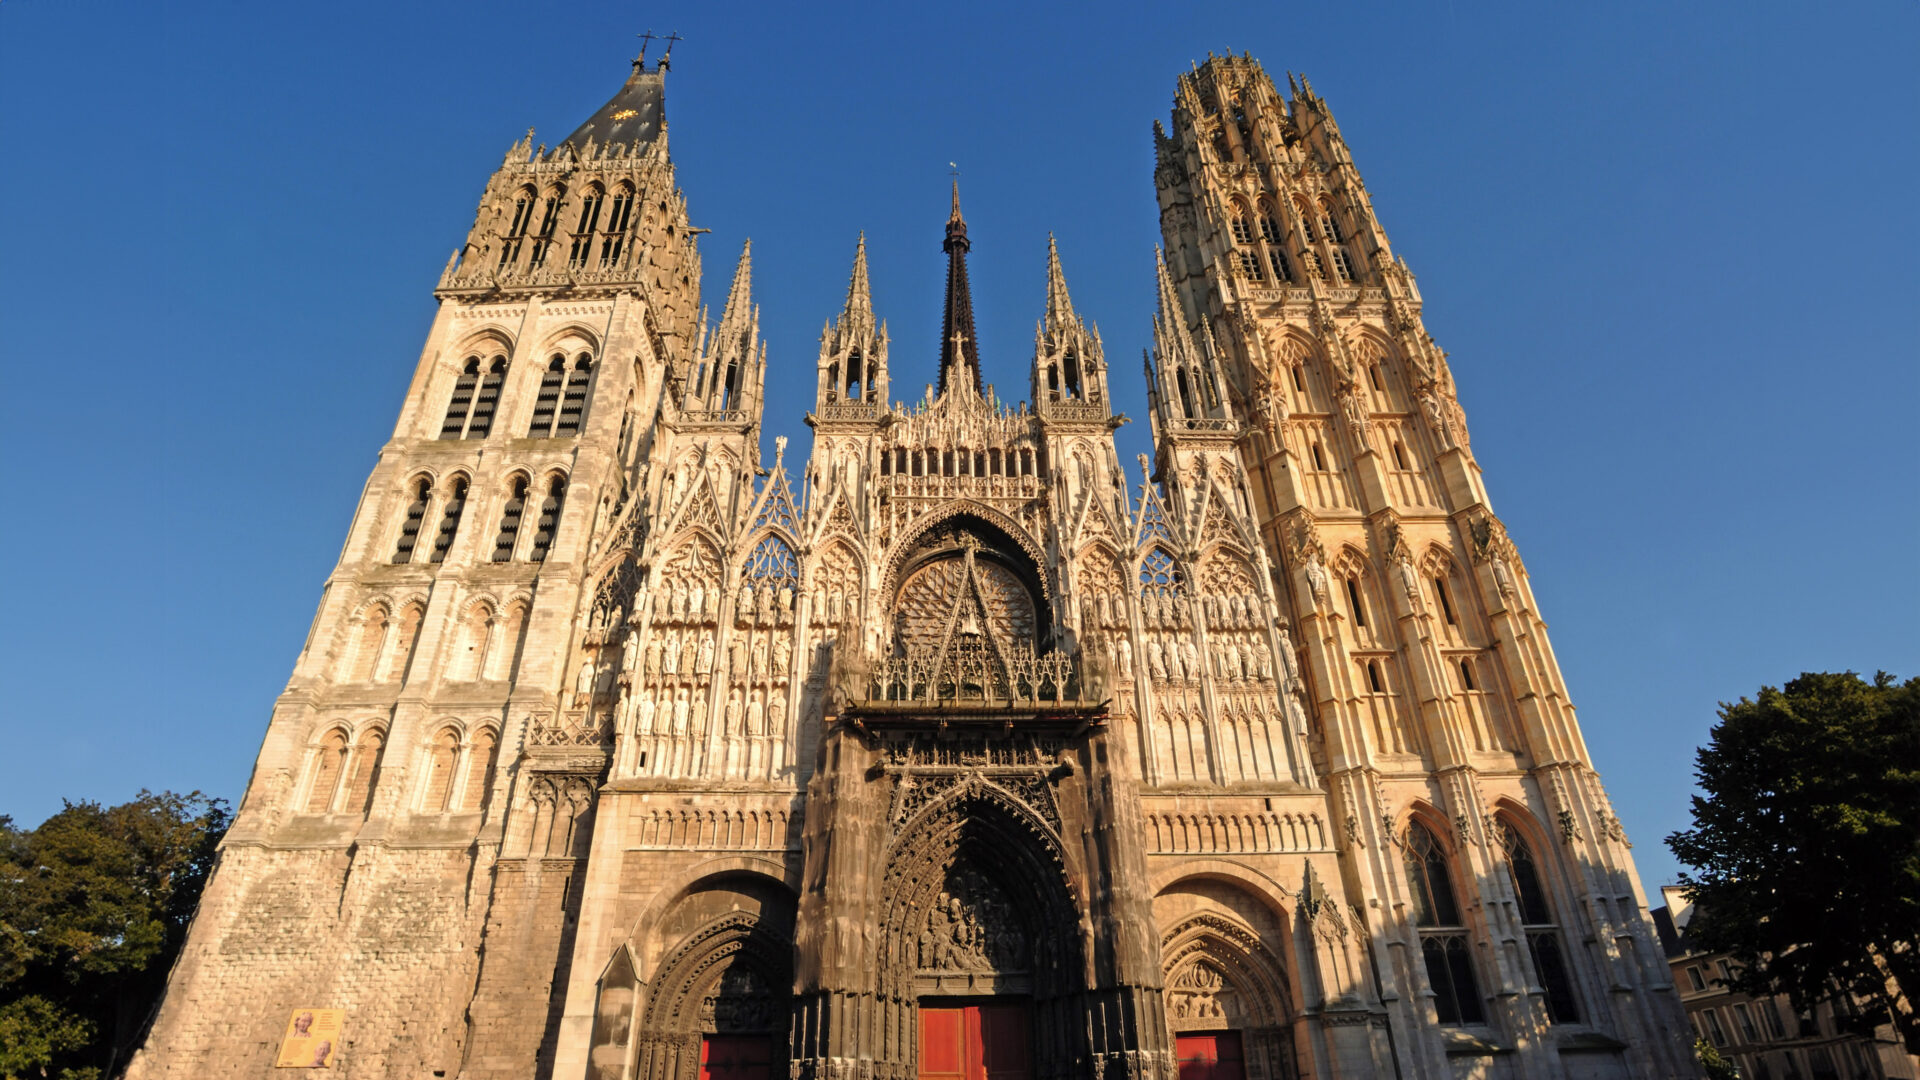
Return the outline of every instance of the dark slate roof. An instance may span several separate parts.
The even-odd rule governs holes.
[[[652,142],[659,136],[663,125],[664,72],[658,69],[648,71],[636,62],[634,73],[614,96],[566,139],[566,143],[582,147],[590,137],[596,147],[613,143]]]

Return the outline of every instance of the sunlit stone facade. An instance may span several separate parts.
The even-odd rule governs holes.
[[[947,305],[938,348],[898,355],[872,307],[862,242],[843,307],[820,339],[809,451],[762,456],[765,349],[743,250],[717,322],[700,306],[701,262],[667,151],[663,69],[640,64],[615,98],[557,149],[517,143],[487,185],[472,232],[438,283],[439,308],[392,438],[382,450],[134,1077],[267,1075],[297,1010],[345,1010],[332,1070],[353,1077],[912,1078],[1670,1077],[1690,1074],[1682,1020],[1618,820],[1589,761],[1521,560],[1485,495],[1445,356],[1426,334],[1410,269],[1393,255],[1326,104],[1302,82],[1283,96],[1251,58],[1219,57],[1178,78],[1171,125],[1155,131],[1163,245],[1155,311],[1109,314],[1153,327],[1146,403],[1156,454],[1131,473],[1116,454],[1108,358],[1049,241],[1027,401],[1010,405],[981,379],[958,190],[946,228]],[[896,403],[889,376],[904,361],[910,385],[938,377],[922,401]]]

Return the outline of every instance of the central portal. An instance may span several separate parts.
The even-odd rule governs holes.
[[[1030,1080],[1032,1050],[1029,1009],[1025,1002],[986,1001],[981,1003],[924,1005],[920,1008],[918,1077],[922,1080]]]

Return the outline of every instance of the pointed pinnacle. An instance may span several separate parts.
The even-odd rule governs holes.
[[[858,313],[871,313],[871,298],[866,250],[863,230],[859,235],[844,312],[843,319]]]
[[[1075,316],[1057,250],[1057,242],[1050,232],[1048,244],[1047,291],[1046,321],[1051,324],[1061,321],[1072,321]]]
[[[727,303],[721,314],[721,323],[726,323],[733,319],[749,318],[751,283],[751,238],[743,244],[742,252],[729,291]]]
[[[964,223],[961,212],[960,201],[958,190],[958,182],[956,177],[952,184],[952,206],[949,223]]]

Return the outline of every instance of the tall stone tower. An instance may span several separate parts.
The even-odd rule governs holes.
[[[914,403],[891,401],[891,337],[873,310],[863,236],[843,307],[819,338],[812,446],[798,475],[760,454],[766,356],[744,250],[717,320],[700,307],[700,262],[666,149],[664,69],[639,62],[620,93],[555,150],[518,142],[488,184],[473,231],[440,280],[440,307],[396,428],[376,467],[134,1077],[266,1075],[276,1065],[326,1065],[343,1076],[688,1080],[995,1078],[1671,1077],[1689,1073],[1680,1019],[1620,830],[1584,752],[1519,560],[1483,494],[1443,357],[1421,330],[1411,274],[1392,258],[1324,104],[1303,87],[1284,100],[1253,61],[1224,57],[1179,79],[1172,133],[1157,134],[1164,244],[1147,366],[1155,456],[1131,479],[1112,443],[1118,425],[1101,333],[1075,309],[1057,246],[1048,240],[1027,403],[1006,404],[982,378],[958,187],[942,237],[947,298],[940,332],[909,361],[933,383]]]

